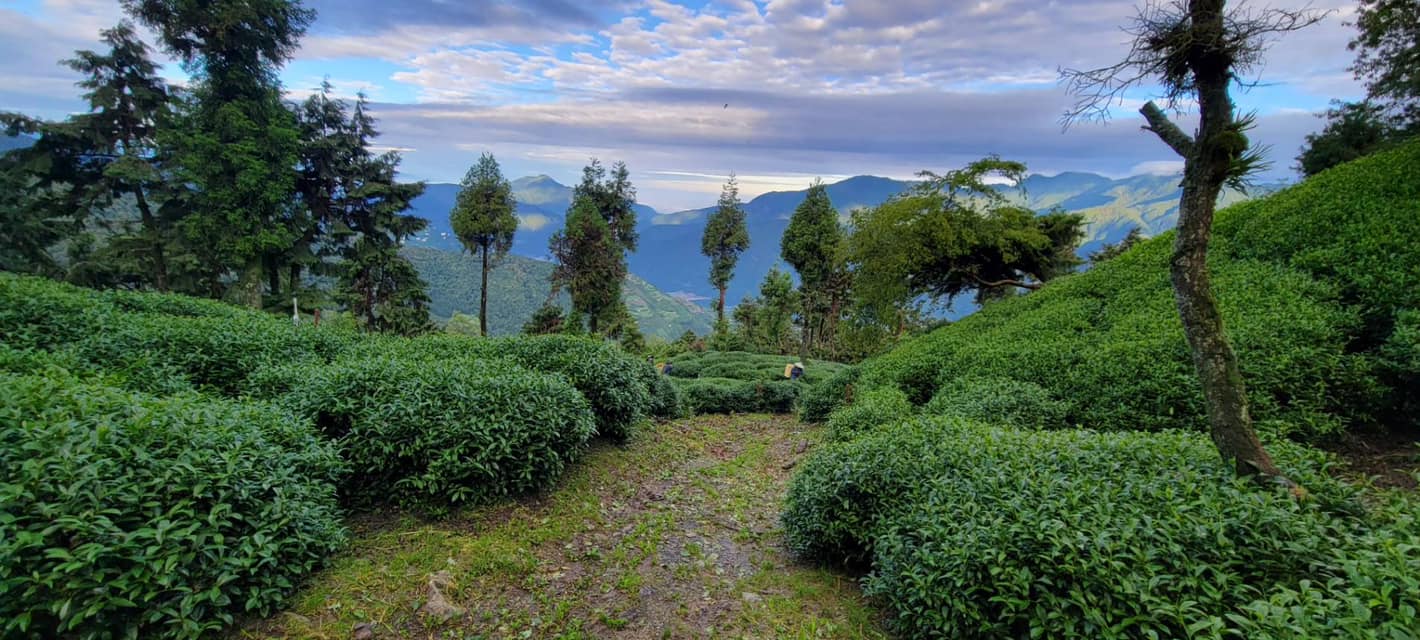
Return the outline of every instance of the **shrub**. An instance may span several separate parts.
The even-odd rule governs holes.
[[[666,376],[657,373],[654,369],[647,367],[643,376],[647,382],[647,386],[650,391],[650,400],[649,413],[652,417],[667,419],[682,417],[685,413],[685,401],[679,388]]]
[[[671,376],[679,378],[721,378],[751,381],[778,381],[786,379],[783,374],[786,365],[797,361],[797,357],[736,351],[705,351],[683,353],[667,361],[672,365]],[[842,364],[817,360],[807,360],[800,380],[811,386],[827,379],[846,367]]]
[[[601,340],[565,335],[525,336],[490,339],[479,339],[450,335],[430,335],[412,339],[385,338],[359,341],[346,351],[350,357],[359,357],[364,354],[435,361],[457,358],[472,360],[496,358],[511,360],[530,370],[564,375],[590,403],[595,413],[598,434],[612,439],[625,439],[638,421],[646,416],[651,400],[644,375],[644,364],[626,354],[615,345]]]
[[[1004,424],[1033,429],[1066,427],[1067,405],[1051,398],[1049,392],[1035,384],[1004,378],[958,377],[944,384],[924,409],[924,413],[930,415],[955,416],[987,423]]]
[[[767,382],[717,378],[697,378],[686,380],[678,379],[673,382],[680,390],[686,406],[694,414],[718,414],[763,412],[770,413],[788,413],[794,410],[797,399],[805,386],[803,382],[786,380]]]
[[[860,369],[856,367],[844,367],[822,382],[813,386],[802,395],[800,418],[803,422],[817,423],[826,420],[832,412],[840,407],[851,404],[856,385],[859,378]]]
[[[1365,628],[1365,635],[1415,631],[1420,592],[1413,589],[1420,566],[1413,515],[1414,504],[1380,516],[1364,514],[1353,490],[1328,477],[1319,456],[1280,442],[1272,446],[1281,465],[1315,496],[1301,501],[1281,489],[1260,487],[1235,478],[1202,434],[1099,433],[1084,431],[1041,432],[982,426],[943,430],[932,451],[937,472],[913,495],[910,509],[881,512],[872,545],[875,560],[865,590],[887,602],[904,637],[1261,637],[1268,631],[1290,637],[1300,628]]]
[[[830,444],[818,450],[802,463],[790,483],[782,518],[788,548],[802,559],[857,564],[871,558],[872,542],[879,534],[885,516],[892,516],[913,506],[916,492],[935,475],[950,471],[949,463],[957,462],[955,456],[943,450],[941,443],[949,432],[961,425],[951,420],[910,420],[891,429],[872,432],[857,440]]]
[[[65,380],[0,374],[5,393],[0,395],[0,635],[11,637],[115,638],[126,637],[194,638],[231,622],[237,613],[269,614],[293,589],[295,584],[345,541],[332,485],[343,470],[335,449],[316,437],[309,424],[266,405],[213,400],[190,395],[162,399]]]
[[[903,420],[911,416],[914,409],[904,393],[892,387],[886,387],[867,392],[851,406],[836,411],[828,420],[828,426],[831,438],[837,441],[845,441],[854,439],[880,425]]]
[[[370,356],[330,364],[269,368],[253,378],[254,392],[277,398],[280,404],[311,420],[338,445],[353,471],[342,491],[359,505],[388,500],[436,510],[450,504],[479,502],[547,487],[582,451],[595,430],[591,407],[563,376],[530,372],[508,361],[455,359],[444,361]]]

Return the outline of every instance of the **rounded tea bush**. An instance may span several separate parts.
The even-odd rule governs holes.
[[[806,385],[802,382],[783,379],[776,381],[751,381],[721,378],[695,378],[691,379],[677,379],[672,382],[679,388],[685,404],[692,414],[771,413],[792,413],[795,409],[796,402]]]
[[[1066,427],[1067,404],[1053,399],[1045,389],[1032,383],[1002,378],[960,377],[952,379],[940,388],[923,410],[926,415],[954,416],[979,421],[1034,429]]]
[[[827,424],[831,439],[838,441],[846,441],[854,439],[881,425],[900,421],[910,418],[915,410],[904,393],[893,387],[884,387],[864,393],[853,405],[838,410],[831,415]]]
[[[908,638],[963,638],[1314,637],[1294,629],[1346,629],[1368,629],[1359,637],[1404,637],[1418,629],[1420,558],[1413,515],[1367,514],[1353,490],[1326,475],[1320,456],[1281,442],[1272,446],[1281,466],[1312,494],[1299,500],[1282,489],[1235,478],[1204,435],[1191,433],[1098,433],[1086,431],[1030,431],[980,425],[941,432],[931,465],[939,470],[912,496],[910,509],[882,513],[873,543],[873,568],[865,591],[882,599],[893,613],[898,632]]]
[[[562,376],[528,371],[507,360],[427,360],[369,356],[320,365],[273,368],[256,375],[254,388],[311,421],[336,444],[353,471],[342,488],[351,500],[363,504],[392,501],[418,507],[441,508],[451,504],[484,502],[549,486],[582,453],[595,428],[592,412],[586,400]]]
[[[308,423],[261,403],[236,403],[190,395],[160,398],[81,383],[72,379],[0,374],[0,536],[0,634],[5,637],[120,638],[194,638],[231,623],[237,614],[271,614],[306,576],[346,540],[333,486],[345,469],[334,447],[320,440]]]
[[[805,422],[816,423],[825,421],[832,412],[843,406],[851,404],[861,369],[857,367],[845,367],[806,391],[801,398],[800,411],[800,419]]]
[[[782,517],[787,545],[792,552],[804,559],[858,565],[871,557],[873,540],[877,537],[885,519],[913,506],[918,491],[936,475],[954,469],[953,464],[960,464],[958,457],[944,450],[942,444],[954,431],[964,428],[967,423],[951,419],[938,418],[931,420],[910,420],[891,428],[871,432],[856,440],[829,444],[804,461],[790,483]]]
[[[529,370],[564,376],[589,402],[594,411],[598,435],[619,440],[628,437],[636,424],[648,414],[651,398],[644,372],[645,365],[609,342],[582,337],[553,335],[483,339],[444,334],[424,336],[415,339],[383,338],[364,340],[353,344],[346,354],[356,358],[366,355],[428,361],[502,359],[514,362]]]

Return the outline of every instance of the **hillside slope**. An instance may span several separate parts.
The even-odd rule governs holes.
[[[489,329],[493,335],[511,335],[520,332],[524,324],[546,300],[550,290],[551,263],[516,255],[510,255],[490,272]],[[481,281],[480,262],[472,255],[412,245],[401,250],[429,284],[432,315],[445,321],[456,312],[477,316]],[[703,307],[666,294],[637,276],[628,276],[622,298],[644,334],[671,340],[689,330],[704,335],[713,327],[713,313]],[[570,303],[564,293],[558,301],[565,307]]]
[[[1359,425],[1382,424],[1413,434],[1416,385],[1420,380],[1420,245],[1420,142],[1340,167],[1273,195],[1220,211],[1210,260],[1216,291],[1247,383],[1254,414],[1265,431],[1316,441]],[[1033,385],[1067,407],[1061,424],[1108,430],[1202,428],[1204,412],[1167,278],[1171,231],[1089,271],[1054,281],[1040,291],[991,305],[965,320],[906,343],[863,366],[860,390],[896,386],[918,405],[963,388],[991,388],[1003,379]]]

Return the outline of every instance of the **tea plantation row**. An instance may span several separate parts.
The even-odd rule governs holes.
[[[373,337],[309,327],[220,304],[175,296],[89,291],[43,280],[0,274],[0,453],[0,637],[189,638],[229,624],[241,613],[269,613],[345,539],[342,511],[390,504],[435,511],[548,487],[596,436],[623,440],[648,414],[678,415],[678,394],[664,378],[610,344],[563,336],[485,340],[437,336],[412,339]]]
[[[783,519],[791,548],[808,559],[866,567],[866,589],[889,609],[896,629],[905,637],[1214,638],[1420,638],[1420,502],[1412,492],[1360,488],[1334,478],[1332,459],[1310,447],[1352,428],[1384,428],[1420,439],[1416,427],[1420,350],[1420,142],[1329,171],[1291,189],[1220,212],[1210,266],[1260,430],[1283,470],[1308,491],[1305,497],[1235,479],[1204,434],[1202,403],[1168,285],[1171,233],[1144,243],[1117,258],[1018,298],[1003,301],[818,384],[802,401],[803,418],[828,421],[832,442],[805,462],[792,482]]]

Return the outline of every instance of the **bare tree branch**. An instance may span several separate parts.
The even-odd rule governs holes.
[[[1170,120],[1163,111],[1154,102],[1150,101],[1143,106],[1140,111],[1147,123],[1144,129],[1152,132],[1183,158],[1189,158],[1194,152],[1194,140]]]

